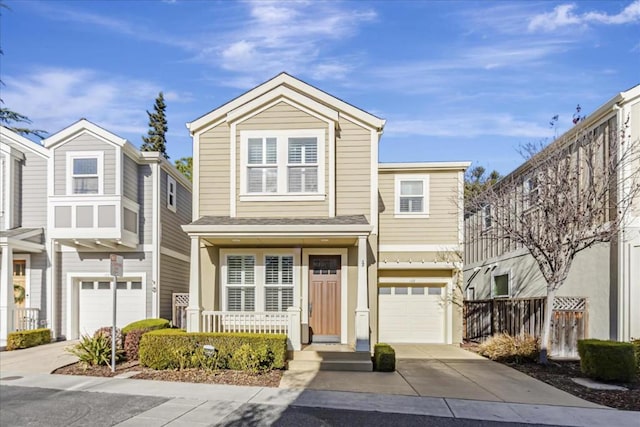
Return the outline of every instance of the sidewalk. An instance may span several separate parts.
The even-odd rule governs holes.
[[[368,393],[251,387],[182,383],[125,379],[36,374],[21,375],[20,373],[3,371],[0,378],[0,385],[47,388],[52,389],[163,397],[171,400],[126,421],[120,426],[151,425],[210,425],[220,421],[244,404],[258,404],[270,406],[275,412],[282,411],[289,406],[368,411],[493,421],[574,426],[637,426],[638,412],[609,409],[554,406],[414,396],[387,395]]]

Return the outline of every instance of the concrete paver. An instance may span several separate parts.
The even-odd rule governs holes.
[[[21,373],[50,373],[58,368],[77,362],[77,357],[65,351],[65,349],[77,343],[77,341],[61,341],[53,343],[42,345],[25,349],[10,351],[4,351],[0,352],[0,371],[9,371]]]

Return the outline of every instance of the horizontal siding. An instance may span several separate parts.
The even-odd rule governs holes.
[[[47,227],[47,159],[44,158],[29,151],[25,150],[25,160],[23,164],[22,175],[22,226],[32,228],[43,227]]]
[[[380,238],[380,245],[391,244],[458,244],[458,208],[457,203],[458,181],[458,173],[453,171],[433,171],[424,173],[429,175],[429,218],[395,218],[395,177],[397,173],[387,172],[379,174],[379,190],[383,207],[381,207],[379,216]]]
[[[122,185],[123,195],[133,201],[138,202],[138,166],[136,162],[127,155],[123,155],[123,181]]]
[[[325,129],[325,193],[329,189],[328,176],[328,135],[328,127],[327,123],[284,102],[281,102],[238,124],[236,131],[236,150],[238,154],[236,160],[236,177],[237,217],[298,217],[302,216],[315,217],[328,217],[328,199],[321,201],[287,202],[254,202],[240,201],[239,197],[240,191],[240,176],[242,172],[240,166],[240,132],[244,130],[276,130],[299,129]]]
[[[450,254],[447,252],[420,251],[406,252],[383,252],[381,251],[378,256],[379,262],[406,262],[415,263],[416,268],[419,268],[422,263],[429,263],[438,261],[447,262],[457,261],[454,254]]]
[[[189,263],[163,254],[160,254],[160,269],[159,306],[159,316],[172,321],[172,293],[189,293]]]
[[[340,130],[337,134],[336,149],[336,215],[352,215],[365,214],[370,220],[371,198],[371,132],[342,118],[339,123]]]
[[[223,123],[199,135],[199,186],[200,190],[199,211],[200,216],[208,215],[221,216],[226,216],[230,214],[229,205],[230,198],[229,194],[230,184],[230,131],[227,123]]]
[[[58,327],[64,336],[67,332],[67,323],[68,317],[71,313],[67,313],[67,303],[69,296],[67,293],[67,286],[68,282],[67,277],[69,273],[104,273],[108,274],[110,270],[110,262],[109,258],[110,252],[56,252],[57,272],[57,282],[59,286],[58,300],[56,303],[60,314]],[[131,273],[146,273],[146,312],[147,317],[151,317],[152,297],[152,260],[151,253],[135,252],[121,252],[116,254],[124,256],[124,269],[125,275]],[[111,304],[111,301],[105,301],[105,304]]]
[[[162,169],[160,179],[160,207],[161,239],[161,245],[184,254],[189,254],[190,250],[190,240],[187,234],[182,230],[181,226],[191,222],[191,192],[183,186],[180,182],[176,181],[176,196],[177,208],[175,213],[167,208],[167,172]]]
[[[4,194],[4,181],[5,183],[7,178],[6,175],[6,161],[8,157],[4,154],[0,152],[0,174],[3,176],[0,176],[0,182],[2,182],[2,188],[0,188],[0,205],[3,207],[0,210],[0,231],[5,231],[5,216],[4,211],[5,205],[4,207],[5,200],[3,199],[5,195]]]
[[[54,174],[55,178],[54,183],[54,187],[55,195],[62,195],[66,194],[66,180],[67,176],[66,155],[67,152],[83,151],[104,151],[104,175],[103,179],[104,185],[104,194],[109,195],[115,194],[116,184],[116,147],[90,135],[85,133],[74,138],[53,150],[54,162]]]

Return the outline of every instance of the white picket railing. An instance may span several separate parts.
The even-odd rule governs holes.
[[[40,309],[36,308],[14,308],[14,329],[17,331],[38,329],[40,326],[39,320],[40,314]]]
[[[202,328],[203,332],[234,332],[257,333],[288,334],[289,326],[289,314],[286,312],[232,312],[210,311],[203,311],[202,316]]]

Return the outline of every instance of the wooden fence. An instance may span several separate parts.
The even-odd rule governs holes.
[[[504,332],[514,335],[529,334],[541,338],[546,304],[546,297],[536,297],[532,298],[498,299],[464,301],[464,340],[482,342],[494,334]],[[577,340],[587,338],[587,303],[586,298],[576,297],[556,297],[554,303],[549,346],[551,356],[577,358]]]
[[[189,293],[173,293],[172,306],[172,325],[178,328],[186,329],[186,310],[188,306],[189,302]]]

